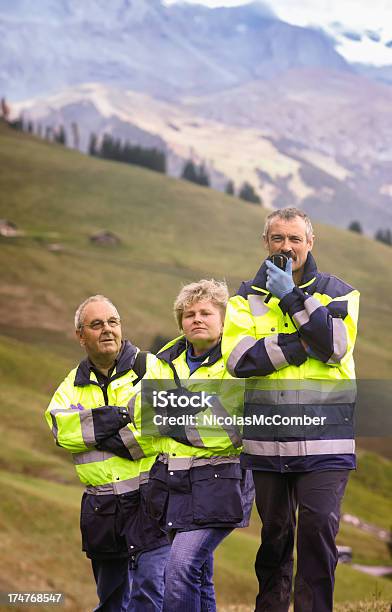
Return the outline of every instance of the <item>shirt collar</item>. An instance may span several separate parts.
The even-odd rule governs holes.
[[[110,378],[115,368],[116,368],[116,377],[122,375],[133,368],[138,349],[132,343],[125,339],[122,343],[120,351],[116,358],[114,365],[109,372],[109,376],[106,378]],[[92,371],[96,374],[97,371],[94,365],[87,356],[85,359],[81,361],[78,367],[74,382],[74,386],[85,386],[90,384],[90,375]],[[101,377],[105,375],[100,374]]]

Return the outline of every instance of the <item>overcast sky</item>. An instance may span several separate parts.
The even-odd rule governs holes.
[[[272,0],[266,2],[281,19],[299,25],[308,25],[313,23],[322,24],[334,21],[342,21],[346,26],[377,29],[392,23],[392,0]],[[221,6],[234,6],[248,3],[249,0],[186,0],[185,1],[212,7]],[[168,4],[185,0],[166,0]]]

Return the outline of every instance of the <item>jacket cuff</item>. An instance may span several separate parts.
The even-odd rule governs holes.
[[[287,314],[294,306],[296,304],[300,305],[304,303],[305,295],[302,290],[295,286],[292,291],[284,296],[279,302],[279,306],[284,314]]]
[[[283,352],[288,363],[291,365],[299,366],[306,361],[308,356],[301,342],[300,337],[298,332],[287,334],[279,334],[279,344]]]
[[[95,438],[97,443],[117,432],[121,428],[130,423],[130,417],[127,408],[115,406],[103,406],[92,410],[92,414]]]

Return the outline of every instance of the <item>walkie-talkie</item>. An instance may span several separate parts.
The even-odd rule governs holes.
[[[268,259],[275,265],[279,268],[284,271],[286,268],[287,263],[289,258],[284,254],[282,253],[277,253],[272,255],[268,258]],[[272,296],[270,292],[265,299],[263,303],[268,303]]]
[[[269,259],[272,263],[282,270],[285,270],[288,261],[288,257],[285,254],[281,253],[277,253],[270,256]]]

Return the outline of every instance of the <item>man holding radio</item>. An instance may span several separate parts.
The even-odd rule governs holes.
[[[256,612],[287,612],[289,608],[293,569],[293,550],[298,508],[297,567],[294,589],[294,612],[331,612],[333,607],[334,574],[337,561],[335,539],[339,526],[340,506],[350,470],[355,468],[355,448],[353,428],[355,397],[353,350],[356,337],[359,299],[359,292],[335,276],[319,272],[312,254],[314,235],[309,217],[298,208],[285,208],[267,216],[263,237],[269,255],[252,281],[242,283],[237,295],[230,299],[226,316],[222,345],[222,352],[230,374],[240,378],[249,378],[245,395],[245,415],[271,416],[275,414],[297,417],[296,423],[306,414],[321,426],[250,426],[244,428],[242,467],[253,470],[256,493],[256,503],[262,522],[262,542],[254,564],[259,584]]]

